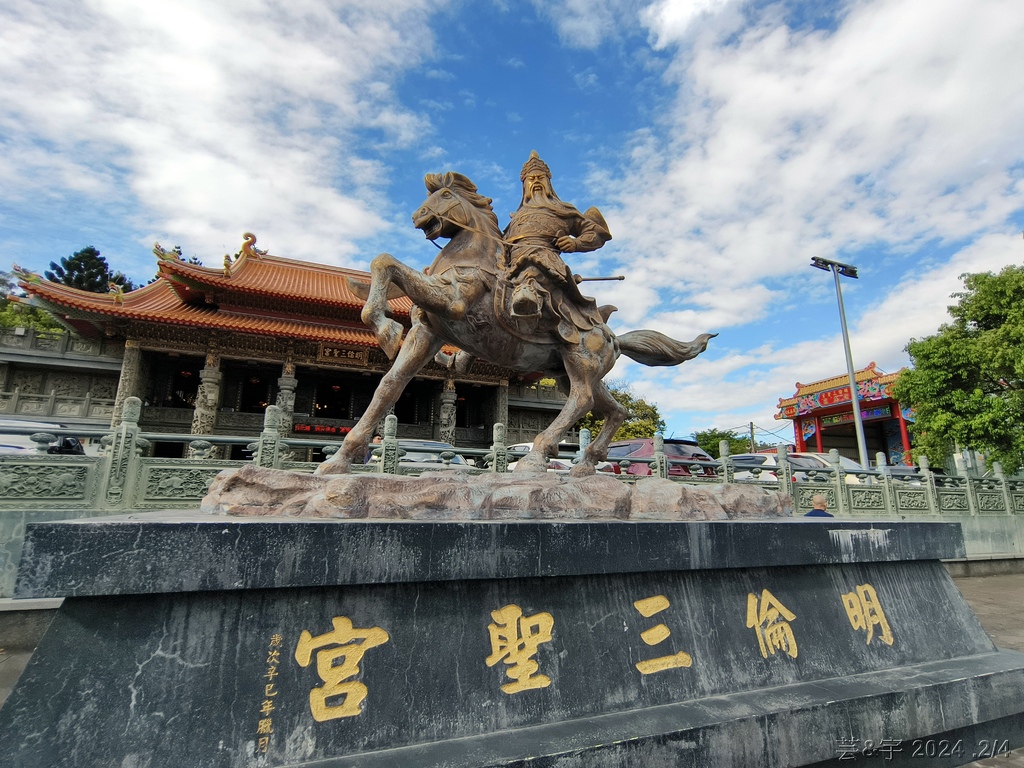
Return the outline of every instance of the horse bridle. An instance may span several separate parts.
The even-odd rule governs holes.
[[[504,248],[508,245],[503,238],[497,237],[490,233],[459,222],[447,215],[447,211],[443,213],[436,211],[431,211],[435,216],[441,220],[454,224],[460,228],[483,236],[499,243]],[[462,197],[455,193],[448,190],[452,195],[456,204],[460,207],[466,206],[466,202]],[[434,240],[430,241],[440,250],[444,248]]]

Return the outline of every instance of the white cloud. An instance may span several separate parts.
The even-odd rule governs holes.
[[[430,53],[426,0],[388,2],[311,0],[286,3],[254,0],[211,4],[182,0],[154,3],[126,0],[40,3],[12,0],[0,12],[0,125],[5,159],[0,165],[0,195],[87,193],[93,199],[119,205],[134,196],[143,214],[138,228],[159,233],[161,239],[205,252],[211,244],[251,229],[282,255],[338,262],[352,252],[352,239],[369,236],[387,226],[373,206],[380,198],[380,166],[357,158],[356,131],[373,130],[377,143],[409,144],[426,128],[423,118],[397,103],[390,80]]]
[[[643,10],[642,17],[647,25],[656,33],[656,47],[662,47],[686,37],[692,25],[703,15],[710,15],[729,5],[732,0],[658,0]]]
[[[813,254],[831,254],[881,241],[910,246],[929,238],[957,239],[1000,225],[1024,203],[1024,185],[1007,170],[1024,159],[1020,127],[1024,122],[1024,98],[1019,51],[1024,15],[1016,4],[992,0],[967,7],[955,0],[893,0],[854,6],[837,32],[795,32],[784,27],[753,26],[734,46],[704,42],[681,53],[680,95],[667,123],[672,126],[664,140],[641,135],[633,150],[632,175],[642,180],[630,189],[642,189],[616,213],[634,250],[667,255],[674,264],[688,263],[691,284],[731,282],[715,266],[727,258],[741,282],[794,268]]]
[[[620,206],[606,211],[616,236],[614,256],[633,275],[657,275],[655,283],[621,290],[619,319],[632,327],[655,327],[680,337],[702,330],[724,331],[706,354],[672,372],[630,367],[629,374],[661,395],[660,404],[683,424],[702,423],[707,414],[771,418],[776,398],[792,394],[794,383],[834,375],[845,369],[833,297],[825,284],[810,279],[809,256],[856,259],[862,279],[846,286],[856,364],[898,368],[907,361],[902,350],[910,336],[935,332],[960,273],[1020,261],[1020,248],[1010,248],[1005,236],[1024,207],[1024,79],[1019,42],[1024,36],[1024,10],[1014,0],[985,0],[967,5],[954,0],[876,0],[843,4],[835,29],[789,29],[775,5],[742,21],[729,3],[655,3],[643,17],[652,36],[674,56],[666,81],[675,91],[660,125],[636,133],[622,181],[598,176],[591,179],[609,194],[621,194]],[[773,340],[763,359],[719,377],[713,363],[725,354],[732,333]],[[793,308],[802,319],[779,328],[773,316]],[[724,22],[713,14],[729,11],[733,37],[719,35]],[[927,264],[907,263],[911,253]]]
[[[573,47],[585,49],[595,49],[607,38],[615,37],[624,26],[634,27],[639,11],[639,0],[564,0],[558,3],[550,3],[543,0],[532,0],[535,8],[540,15],[548,17],[555,25],[561,39],[564,43]]]

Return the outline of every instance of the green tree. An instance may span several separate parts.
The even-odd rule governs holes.
[[[1024,267],[1010,265],[997,274],[991,272],[962,275],[966,290],[952,295],[960,301],[948,309],[954,321],[941,326],[935,335],[911,340],[906,348],[914,365],[901,375],[892,392],[902,405],[914,407],[916,414],[912,428],[918,453],[923,452],[936,465],[950,455],[957,445],[985,452],[989,460],[999,460],[1009,473],[1024,466],[1024,295]]]
[[[13,274],[0,270],[0,290],[2,294],[0,298],[0,327],[6,328],[17,327],[25,327],[40,331],[53,331],[60,332],[66,330],[48,312],[17,301],[11,301],[7,297],[11,295],[22,295]]]
[[[750,452],[750,443],[749,438],[732,431],[721,430],[713,427],[706,430],[694,432],[692,436],[699,446],[716,459],[720,457],[720,442],[726,439],[729,443],[730,455]]]
[[[126,292],[135,289],[134,283],[120,271],[112,273],[106,260],[94,246],[88,246],[68,257],[62,258],[59,264],[55,262],[50,262],[50,269],[44,272],[46,279],[86,291],[98,293],[107,293],[111,282],[121,285]]]
[[[627,419],[614,435],[615,440],[643,437],[653,437],[656,432],[664,432],[665,423],[658,410],[657,406],[634,394],[629,386],[623,382],[608,383],[613,398],[627,409],[628,413]],[[595,436],[604,424],[604,419],[597,419],[592,412],[576,423],[577,429],[588,428]]]

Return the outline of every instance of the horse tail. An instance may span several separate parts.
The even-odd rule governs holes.
[[[621,352],[636,361],[648,366],[674,366],[691,359],[706,350],[709,340],[718,335],[705,333],[700,335],[690,342],[679,342],[655,330],[639,330],[626,333],[617,337],[619,348]]]

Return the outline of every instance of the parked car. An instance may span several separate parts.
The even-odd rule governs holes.
[[[567,474],[573,465],[572,459],[564,458],[565,454],[577,454],[580,448],[579,444],[571,443],[559,443],[559,452],[561,456],[549,458],[546,471]],[[510,471],[514,470],[519,461],[532,449],[533,443],[519,443],[508,447],[509,452],[512,459],[507,467]],[[619,474],[619,467],[611,462],[604,461],[596,463],[595,470]]]
[[[8,444],[0,443],[0,454],[36,454],[38,453],[36,449],[21,445]],[[5,439],[11,436],[4,436]]]
[[[883,467],[884,472],[893,478],[894,481],[903,482],[909,485],[921,486],[922,478],[920,467],[914,466],[897,465]],[[943,478],[947,475],[944,470],[940,468],[930,468],[932,475],[939,478]],[[941,479],[938,481],[941,485]]]
[[[688,465],[671,462],[676,461],[714,462],[713,458],[692,440],[665,438],[664,443],[664,450],[669,462],[669,476],[713,476],[717,473],[712,465],[696,467],[692,472]],[[635,438],[611,443],[608,453],[609,460],[615,463],[625,460],[633,462],[626,471],[632,475],[651,475],[650,464],[633,461],[637,459],[650,459],[654,457],[654,438]]]
[[[763,482],[777,482],[777,453],[753,454],[736,454],[731,457],[736,469],[734,479],[740,481],[756,479]],[[794,479],[799,482],[806,482],[812,479],[804,470],[829,470],[832,466],[829,453],[788,452],[787,458],[794,471]],[[864,470],[860,464],[840,454],[840,464],[847,473],[853,473]],[[852,474],[847,474],[845,481],[849,484],[861,483],[860,479]],[[762,471],[758,474],[751,471],[755,467],[760,467]]]
[[[431,440],[409,439],[398,440],[398,445],[400,450],[399,463],[401,470],[423,471],[445,469],[445,458],[440,454],[449,452],[453,455],[447,460],[450,466],[458,468],[469,468],[468,463],[452,444],[444,442]],[[375,456],[370,461],[380,461]],[[371,449],[378,448],[374,444]]]
[[[21,430],[30,430],[34,433],[46,433],[55,434],[68,428],[64,425],[56,423],[29,421],[14,419],[0,419],[0,454],[38,454],[37,444],[31,440],[29,434],[13,434],[7,431],[15,428]],[[46,453],[50,454],[73,455],[82,455],[86,452],[81,442],[76,438],[63,436],[50,443]]]
[[[778,480],[776,455],[768,453],[749,453],[745,454],[737,454],[730,457],[735,468],[734,481],[755,481],[776,483]]]

